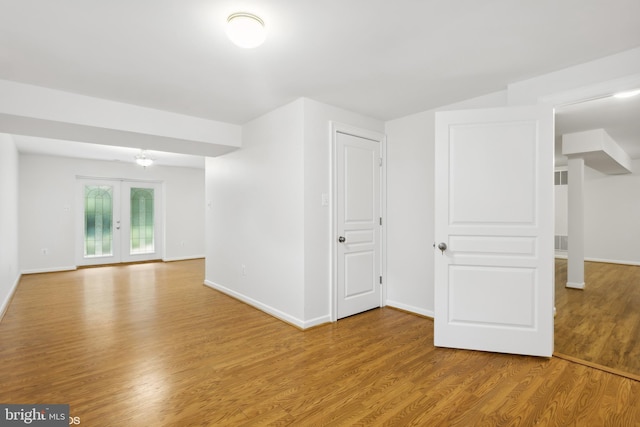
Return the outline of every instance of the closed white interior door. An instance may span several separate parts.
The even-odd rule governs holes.
[[[537,106],[483,110],[443,112],[436,115],[436,241],[434,246],[435,270],[435,345],[439,346],[551,357],[553,350],[554,269],[553,264],[553,111],[551,107]]]
[[[335,138],[337,185],[336,191],[337,227],[337,319],[365,311],[381,305],[381,271],[380,214],[381,142],[337,131]]]
[[[161,204],[162,188],[161,183],[117,180],[87,179],[78,179],[78,200],[77,265],[94,265],[162,259],[163,228]]]

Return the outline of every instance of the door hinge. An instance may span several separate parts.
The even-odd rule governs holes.
[[[379,282],[381,286],[383,282],[382,277],[381,275],[379,278]]]
[[[383,159],[381,158],[379,158],[379,166],[382,166],[383,164]]]
[[[382,226],[382,217],[380,217],[379,220],[379,225]]]

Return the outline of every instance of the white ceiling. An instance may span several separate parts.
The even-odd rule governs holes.
[[[636,0],[303,0],[110,0],[0,0],[0,78],[237,124],[241,124],[297,98],[303,96],[383,120],[387,120],[503,89],[507,84],[640,46],[640,1]],[[232,45],[223,33],[227,15],[240,10],[260,14],[269,29],[266,43],[255,50],[242,50]]]

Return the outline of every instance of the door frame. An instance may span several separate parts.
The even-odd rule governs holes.
[[[164,260],[165,256],[166,224],[165,218],[164,187],[164,181],[158,180],[148,180],[124,178],[98,177],[91,176],[75,175],[76,199],[76,204],[75,211],[77,215],[74,234],[75,258],[76,267],[80,266],[103,265],[109,265],[110,263],[103,264],[85,263],[80,260],[84,260],[83,249],[83,245],[79,243],[83,239],[84,233],[84,200],[82,196],[85,184],[88,181],[97,183],[101,181],[115,183],[119,183],[119,190],[123,188],[123,183],[129,183],[152,184],[158,187],[158,210],[156,218],[160,220],[160,227],[157,228],[158,240],[157,259]],[[125,239],[120,238],[118,251],[120,252],[120,259],[114,263],[133,263],[138,262],[134,259],[125,260],[122,251]],[[122,215],[123,204],[118,201],[119,208],[121,209],[120,215]]]
[[[331,183],[330,191],[331,209],[329,242],[330,252],[330,266],[331,274],[329,290],[330,322],[337,322],[338,288],[338,253],[337,230],[337,186],[338,182],[337,159],[337,134],[341,133],[375,141],[380,143],[380,155],[382,160],[380,178],[380,214],[382,218],[382,224],[380,232],[380,270],[382,278],[380,297],[380,307],[385,306],[387,297],[386,274],[386,250],[387,234],[386,220],[387,216],[386,201],[386,193],[387,189],[386,182],[386,135],[381,133],[334,121],[330,121],[330,149]]]

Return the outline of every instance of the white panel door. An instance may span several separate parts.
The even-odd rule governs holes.
[[[553,166],[554,162],[553,109],[545,105],[484,110],[441,112],[436,115],[436,241],[434,245],[435,269],[435,346],[551,357],[553,349],[554,270],[553,265]]]
[[[380,277],[381,273],[380,238],[380,178],[381,174],[380,157],[380,142],[344,133],[336,132],[336,151],[337,185],[336,191],[337,219],[337,319],[365,311],[381,305]]]

